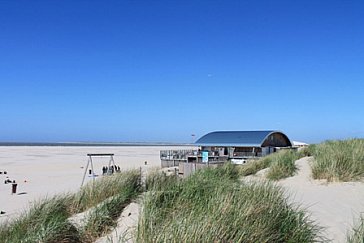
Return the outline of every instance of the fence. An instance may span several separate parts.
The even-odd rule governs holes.
[[[224,164],[222,163],[192,163],[180,162],[179,165],[179,174],[182,175],[184,176],[182,177],[186,177],[190,175],[196,171],[202,169],[209,167],[216,167],[221,166]]]

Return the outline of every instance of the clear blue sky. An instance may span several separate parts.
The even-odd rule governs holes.
[[[192,133],[198,137],[215,130],[254,130],[275,129],[282,130],[293,140],[316,142],[328,139],[356,137],[364,137],[364,1],[311,0],[301,1],[243,1],[85,1],[24,1],[2,0],[0,7],[0,141],[150,141],[190,142]]]

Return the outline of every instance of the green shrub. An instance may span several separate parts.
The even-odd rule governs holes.
[[[364,175],[364,139],[349,139],[351,140],[335,141],[328,141],[323,143],[316,146],[314,153],[314,160],[311,165],[312,169],[313,177],[316,179],[326,179],[329,181],[352,181],[359,180],[363,179]]]

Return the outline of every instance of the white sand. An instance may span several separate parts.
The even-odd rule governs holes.
[[[96,240],[95,243],[117,242],[121,242],[128,243],[135,242],[135,232],[138,224],[138,220],[140,211],[140,204],[136,203],[132,202],[134,203],[129,204],[123,211],[117,222],[117,225],[109,234],[102,237]]]
[[[116,165],[120,166],[122,170],[144,167],[143,169],[161,166],[159,156],[160,150],[173,149],[181,149],[181,147],[159,146],[130,146],[108,147],[75,147],[59,146],[55,147],[49,146],[4,146],[0,148],[0,171],[7,171],[8,175],[0,174],[0,210],[7,213],[0,216],[0,223],[9,218],[13,218],[23,210],[27,209],[32,201],[42,198],[60,193],[78,190],[82,181],[84,170],[88,159],[86,153],[115,153],[114,160]],[[101,175],[103,166],[108,164],[109,158],[98,158],[94,160],[94,170]],[[11,184],[3,184],[7,176],[18,183],[17,193],[22,195],[11,195]],[[85,183],[91,179],[87,175]],[[147,166],[143,165],[145,161],[149,162]]]
[[[311,214],[310,218],[316,221],[320,226],[325,227],[324,233],[326,237],[336,242],[346,242],[347,233],[353,228],[353,224],[359,219],[360,213],[364,213],[364,183],[360,182],[332,183],[328,183],[324,181],[313,180],[311,174],[311,169],[309,163],[312,158],[303,158],[295,162],[299,170],[297,175],[278,182],[278,184],[286,188],[291,194],[294,202],[303,206]]]
[[[347,234],[353,229],[353,225],[359,220],[361,213],[364,213],[364,183],[360,182],[340,182],[328,183],[324,180],[313,180],[311,173],[310,161],[314,158],[306,157],[296,161],[296,165],[298,169],[298,173],[291,177],[278,181],[277,184],[284,187],[288,193],[289,198],[294,205],[298,205],[309,213],[309,219],[316,221],[314,222],[325,229],[321,230],[325,237],[335,242],[346,242]],[[244,181],[262,180],[265,176],[269,169],[267,168],[252,176],[245,177]]]

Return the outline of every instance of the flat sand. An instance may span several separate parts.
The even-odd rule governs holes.
[[[160,161],[159,156],[160,150],[173,149],[183,149],[183,147],[159,146],[117,146],[109,147],[59,146],[0,146],[0,172],[7,171],[6,175],[0,173],[0,211],[6,212],[0,216],[0,224],[8,219],[14,218],[29,207],[33,201],[60,193],[77,191],[80,187],[88,158],[85,154],[92,153],[115,153],[114,159],[115,164],[121,167],[121,170],[125,170],[142,167],[143,170],[155,167],[160,167]],[[101,175],[102,173],[102,167],[108,164],[110,158],[95,158],[93,161],[95,173]],[[17,194],[11,195],[11,184],[4,184],[5,179],[16,180],[17,184]],[[92,180],[87,174],[85,182]]]

